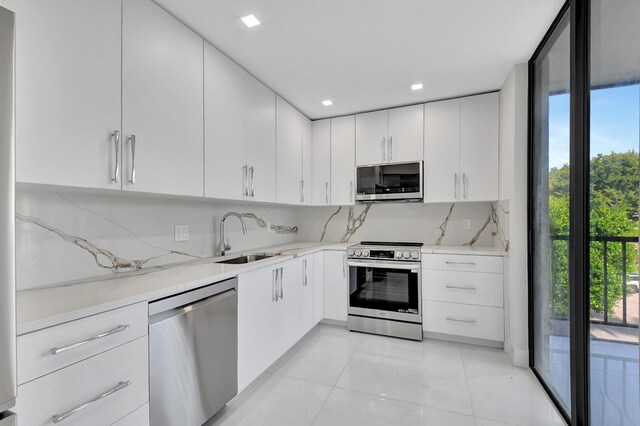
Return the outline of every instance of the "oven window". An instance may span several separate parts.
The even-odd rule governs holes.
[[[350,306],[353,307],[407,313],[418,313],[419,302],[418,285],[418,273],[403,269],[354,266],[350,266]]]

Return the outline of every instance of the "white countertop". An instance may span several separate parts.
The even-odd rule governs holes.
[[[136,303],[152,301],[234,277],[240,274],[322,250],[343,250],[353,243],[333,243],[303,242],[284,245],[267,247],[231,254],[225,257],[232,258],[246,253],[265,252],[277,252],[281,255],[247,264],[238,265],[215,263],[219,258],[201,259],[193,262],[176,265],[169,265],[127,274],[78,283],[72,283],[17,292],[18,316],[18,335],[24,334],[88,316]],[[424,246],[422,253],[497,255],[506,254],[497,248],[487,247],[462,247]]]

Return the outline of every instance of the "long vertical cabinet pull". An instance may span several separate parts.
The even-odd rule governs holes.
[[[325,182],[325,204],[329,205],[329,196],[328,191],[329,183],[327,182]]]
[[[272,302],[276,302],[278,301],[277,282],[277,277],[278,271],[279,270],[275,269],[272,272]]]
[[[345,253],[343,256],[343,277],[346,277],[346,271],[347,257]]]
[[[305,286],[305,288],[308,284],[307,271],[307,259],[303,259],[303,286]]]
[[[279,282],[280,296],[279,294],[280,299],[282,299],[284,298],[283,285],[283,269],[281,266],[279,269],[280,272],[279,277],[280,275]]]
[[[463,173],[463,177],[462,181],[463,187],[463,196],[465,200],[468,199],[468,181],[466,173]]]
[[[300,201],[301,203],[304,202],[304,180],[300,180]]]
[[[393,145],[392,138],[393,137],[389,136],[388,145],[388,157],[387,155],[388,161],[392,161],[393,155]]]
[[[114,138],[115,152],[115,165],[114,174],[112,178],[112,182],[118,183],[120,180],[120,160],[121,162],[120,155],[120,130],[116,130],[111,134]]]
[[[350,192],[351,202],[355,202],[354,197],[355,199],[354,192],[354,188],[353,181],[350,181]]]
[[[242,195],[244,196],[248,196],[248,166],[246,165],[244,165],[242,169],[243,171],[243,191]]]
[[[458,173],[455,173],[454,176],[454,199],[458,200],[458,192],[459,188],[458,181]]]
[[[129,140],[131,151],[131,170],[129,182],[132,186],[136,184],[136,169],[135,165],[136,147],[136,138],[135,134],[133,134],[129,136]]]
[[[381,141],[381,146],[382,160],[383,162],[386,161],[386,142],[385,144],[386,139],[384,136]]]
[[[250,173],[250,197],[254,197],[254,168],[252,165],[249,169]]]

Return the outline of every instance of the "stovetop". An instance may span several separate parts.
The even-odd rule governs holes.
[[[391,242],[369,241],[363,241],[358,244],[361,246],[376,246],[399,247],[421,247],[425,244],[418,242]]]

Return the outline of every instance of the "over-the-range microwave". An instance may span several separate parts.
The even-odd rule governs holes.
[[[380,202],[384,201],[407,202],[418,202],[423,200],[423,161],[415,162],[389,163],[361,166],[356,167],[356,201],[365,202]]]

